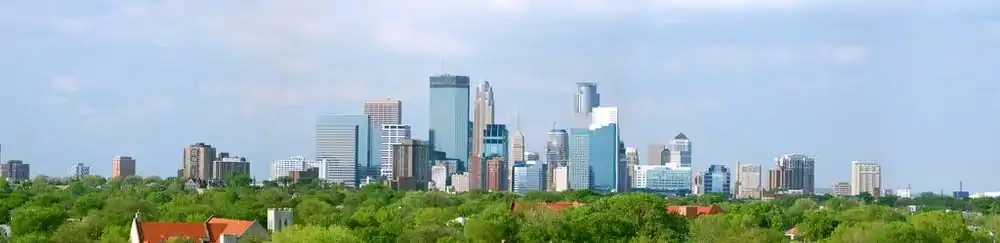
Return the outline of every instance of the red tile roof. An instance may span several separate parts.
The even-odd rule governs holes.
[[[249,221],[210,217],[206,222],[202,223],[153,222],[141,222],[137,220],[141,243],[160,243],[172,237],[185,237],[200,243],[204,239],[208,239],[207,243],[218,243],[220,235],[227,234],[242,236],[251,227],[257,222]]]
[[[208,221],[208,223],[213,224],[220,224],[224,225],[224,230],[222,230],[220,234],[224,234],[243,235],[249,228],[253,226],[255,222],[253,221],[240,220],[221,218],[211,217]]]
[[[723,212],[722,208],[716,205],[711,205],[709,206],[668,206],[667,209],[668,212],[679,214],[686,217],[691,218],[695,218],[699,216],[718,214]]]

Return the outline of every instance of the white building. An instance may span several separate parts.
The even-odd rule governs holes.
[[[469,178],[467,174],[465,173],[461,173],[459,174],[453,174],[451,175],[452,185],[452,190],[457,193],[465,192],[469,191]]]
[[[293,210],[290,208],[267,208],[267,230],[271,232],[276,232],[280,231],[284,228],[292,226],[293,220]]]
[[[326,166],[324,161],[307,160],[302,156],[294,156],[287,159],[277,160],[273,161],[270,169],[269,176],[270,180],[274,181],[281,177],[289,176],[289,173],[293,171],[304,171],[313,168],[318,168],[320,179],[325,179],[326,171],[327,166]]]
[[[554,187],[557,192],[561,191],[565,191],[569,189],[569,180],[568,182],[569,176],[569,168],[565,166],[560,166],[562,167],[557,167],[553,169],[553,176],[552,183],[554,183]]]
[[[403,141],[411,138],[411,128],[409,125],[389,124],[381,125],[380,132],[380,176],[383,178],[391,178],[393,174],[392,158],[393,154],[392,149],[394,145],[402,144]]]
[[[692,189],[692,174],[691,167],[680,167],[676,168],[672,165],[636,165],[634,174],[633,187],[637,189],[645,189],[659,191],[679,191]]]
[[[70,177],[77,178],[79,178],[90,175],[90,167],[87,165],[83,163],[78,163],[71,167],[71,168],[69,172]]]
[[[763,190],[762,185],[762,170],[761,165],[738,162],[736,170],[736,179],[733,193],[736,198],[760,198]]]
[[[851,176],[851,195],[859,195],[860,193],[865,192],[875,196],[879,196],[882,190],[881,171],[880,165],[876,163],[869,163],[857,161],[853,161],[851,168],[852,169]]]
[[[447,181],[449,177],[449,171],[447,165],[435,165],[431,167],[431,179],[433,187],[434,188],[441,191],[446,191],[448,186]]]

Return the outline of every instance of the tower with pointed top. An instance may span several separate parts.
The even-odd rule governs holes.
[[[525,161],[525,139],[523,134],[520,130],[519,110],[516,114],[516,120],[515,127],[514,131],[510,135],[510,141],[508,165],[508,181],[513,183],[513,171],[515,162]]]
[[[676,168],[687,167],[691,167],[692,162],[691,142],[684,133],[680,133],[675,136],[671,143],[669,150],[670,155],[669,158],[669,164]]]

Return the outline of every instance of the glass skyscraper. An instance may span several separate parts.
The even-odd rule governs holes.
[[[335,183],[342,183],[348,186],[356,186],[360,184],[359,172],[379,171],[379,159],[371,157],[371,130],[368,115],[321,115],[317,120],[315,131],[315,143],[316,161],[326,160],[326,173],[325,178],[329,181]]]
[[[676,167],[690,167],[692,163],[692,147],[691,142],[685,134],[679,132],[672,141],[671,146],[669,150],[669,163],[673,164]]]
[[[716,193],[720,194],[729,195],[731,191],[730,188],[731,183],[730,182],[731,178],[729,169],[722,165],[711,165],[708,170],[703,173],[704,183],[704,188],[703,193]]]
[[[433,76],[429,78],[430,96],[430,103],[429,110],[430,122],[429,139],[434,151],[443,152],[447,159],[461,160],[459,168],[463,169],[467,168],[465,164],[469,156],[470,144],[470,95],[469,90],[470,78],[466,76],[456,76],[445,74],[446,75]],[[435,159],[445,159],[443,158],[431,158]]]
[[[568,137],[569,138],[568,155],[569,159],[568,164],[568,173],[569,189],[590,189],[591,182],[590,177],[591,169],[589,163],[591,130],[584,128],[571,128]]]
[[[590,126],[589,149],[588,163],[593,177],[591,182],[591,190],[602,192],[622,192],[627,191],[627,173],[623,173],[622,163],[624,158],[621,157],[623,151],[617,121],[617,108],[613,107],[598,107],[593,109],[593,121]]]
[[[528,162],[515,162],[513,168],[513,192],[523,195],[525,193],[533,191],[544,191],[546,178],[544,165],[535,161],[530,161]]]
[[[507,129],[506,125],[500,124],[488,124],[485,129],[483,139],[481,151],[484,153],[480,156],[483,158],[489,158],[493,156],[498,156],[503,157],[506,161],[509,157],[509,132]]]

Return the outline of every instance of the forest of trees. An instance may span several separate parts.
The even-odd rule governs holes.
[[[992,232],[1000,232],[1000,204],[996,198],[959,199],[926,193],[912,199],[863,196],[852,198],[821,196],[784,197],[766,201],[745,201],[729,200],[720,195],[668,198],[645,193],[599,194],[588,191],[534,192],[521,196],[512,193],[475,191],[456,195],[439,192],[410,191],[402,192],[375,185],[354,189],[314,182],[293,183],[287,180],[263,183],[262,187],[252,186],[249,178],[236,178],[226,185],[199,193],[185,189],[183,180],[132,177],[110,180],[95,176],[76,179],[37,178],[23,183],[0,182],[0,223],[11,226],[11,235],[0,236],[0,243],[60,243],[127,242],[130,223],[135,213],[140,211],[144,220],[170,222],[203,222],[211,216],[266,222],[266,208],[285,207],[294,209],[294,227],[271,234],[271,241],[280,243],[361,242],[690,242],[707,243],[730,242],[789,242],[784,232],[794,227],[802,236],[803,242],[907,242],[993,242]],[[690,219],[666,212],[667,205],[702,205],[719,204],[725,213]],[[531,207],[511,211],[510,204],[516,202],[576,201],[587,205],[564,210]],[[918,212],[909,212],[908,205],[919,205]]]

